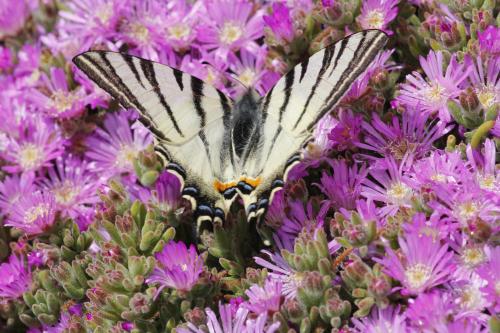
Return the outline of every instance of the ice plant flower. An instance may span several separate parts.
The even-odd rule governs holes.
[[[323,224],[327,213],[330,207],[330,202],[324,202],[319,205],[313,205],[312,200],[305,204],[299,200],[295,200],[288,203],[289,210],[279,229],[275,232],[275,238],[279,239],[280,244],[286,249],[292,250],[295,240],[301,231],[305,230],[312,233],[316,228],[320,228]]]
[[[219,309],[220,319],[218,319],[215,313],[209,307],[205,310],[207,318],[207,322],[206,324],[209,333],[275,333],[281,324],[278,322],[267,325],[268,317],[267,313],[262,313],[255,319],[248,319],[249,310],[240,306],[237,310],[232,304],[219,304]],[[206,333],[206,331],[197,327],[192,323],[188,323],[186,327],[177,327],[175,332],[182,333]]]
[[[164,28],[165,32],[165,36],[169,46],[178,52],[182,52],[190,48],[196,38],[196,26],[198,22],[199,15],[203,15],[200,12],[202,8],[202,2],[197,2],[192,5],[185,1],[174,1],[166,5],[169,11],[168,16],[168,20]]]
[[[146,283],[151,284],[158,284],[159,286],[156,296],[165,288],[173,288],[182,291],[188,291],[196,284],[203,269],[203,259],[197,253],[193,244],[188,249],[184,243],[171,241],[159,252],[155,254],[157,265],[151,275],[147,278]]]
[[[116,36],[116,30],[119,19],[123,17],[125,13],[124,11],[127,5],[128,1],[118,0],[81,0],[79,1],[69,1],[66,5],[65,10],[59,11],[60,19],[56,28],[60,35],[67,36],[74,39],[76,38],[80,43],[80,51],[86,51],[93,45],[102,43],[114,49],[111,39]]]
[[[15,299],[21,297],[23,293],[30,289],[32,281],[31,272],[25,266],[24,260],[19,258],[15,255],[10,255],[7,261],[0,264],[0,298],[7,299]]]
[[[329,152],[333,145],[333,142],[330,140],[329,135],[333,129],[338,125],[338,121],[331,115],[327,114],[321,119],[319,121],[313,132],[313,136],[314,140],[309,143],[305,152],[307,158],[316,159],[322,157]]]
[[[399,307],[388,307],[385,309],[373,308],[371,316],[359,319],[356,318],[352,320],[354,327],[354,333],[377,333],[381,332],[402,333],[409,333],[410,331],[407,326],[405,314],[401,314]]]
[[[21,30],[30,14],[31,14],[31,10],[29,4],[29,0],[22,0],[16,1],[6,0],[2,0],[0,3],[0,40],[1,40],[8,36],[12,36],[16,34]]]
[[[130,122],[134,118],[130,112],[113,113],[107,115],[102,128],[96,129],[95,134],[87,139],[86,143],[89,148],[85,155],[90,159],[96,162],[96,171],[102,171],[108,174],[124,172],[132,172],[134,159],[137,157],[140,151],[145,149],[152,141],[151,135],[140,123],[131,127]]]
[[[16,138],[9,138],[7,149],[0,153],[5,160],[10,164],[2,167],[3,169],[11,173],[20,172],[26,172],[35,171],[43,167],[50,166],[50,161],[62,155],[64,147],[64,141],[54,125],[41,119],[36,120],[31,120],[19,125],[18,130],[19,136]]]
[[[203,16],[203,22],[198,27],[198,31],[197,38],[206,50],[215,52],[214,56],[225,61],[230,51],[236,51],[242,48],[254,50],[258,45],[253,41],[262,36],[263,30],[262,11],[252,14],[253,4],[245,0],[239,1],[217,0],[206,0],[205,3],[206,16]]]
[[[460,187],[464,180],[470,179],[471,175],[460,155],[459,151],[448,152],[434,151],[427,157],[416,161],[412,169],[411,174],[412,178],[415,182],[415,189],[420,189],[427,188],[434,189],[437,187],[445,187],[452,191]]]
[[[356,209],[356,201],[360,198],[361,188],[361,184],[368,174],[368,171],[366,167],[362,165],[357,165],[349,166],[345,160],[328,160],[333,172],[331,176],[327,171],[322,173],[319,184],[315,184],[328,198],[332,205],[337,208],[352,209]]]
[[[485,64],[479,55],[474,62],[473,58],[467,57],[466,60],[472,70],[469,75],[469,80],[476,94],[479,101],[483,108],[487,109],[492,107],[500,102],[500,74],[498,70],[500,67],[500,56],[489,59]]]
[[[410,303],[406,313],[407,316],[411,321],[414,331],[442,332],[449,332],[446,327],[450,317],[452,318],[455,311],[455,307],[452,296],[448,293],[435,290],[428,293],[421,293],[414,299],[410,299]],[[432,312],[428,310],[432,308]]]
[[[86,161],[71,155],[56,159],[54,167],[46,170],[46,177],[40,180],[41,187],[45,190],[53,193],[58,209],[62,212],[64,216],[75,218],[81,215],[87,215],[93,211],[92,205],[98,203],[97,189],[101,183],[99,178],[96,173],[92,172],[92,165]]]
[[[156,180],[155,188],[152,192],[152,197],[151,199],[153,203],[163,210],[174,210],[178,208],[180,204],[181,194],[181,184],[179,180],[176,176],[166,171],[159,176],[157,182]]]
[[[241,306],[248,309],[251,312],[255,314],[270,313],[278,312],[280,309],[281,300],[283,284],[280,280],[272,279],[265,279],[263,287],[256,284],[252,285],[245,293],[248,297],[248,301],[243,303]]]
[[[402,84],[400,94],[396,100],[407,106],[425,113],[432,114],[437,112],[440,120],[444,122],[451,122],[451,117],[447,107],[447,102],[457,97],[462,90],[461,85],[467,78],[470,69],[463,64],[458,63],[454,54],[446,68],[446,70],[443,74],[443,53],[431,51],[426,58],[420,56],[420,63],[427,77],[427,81],[419,72],[414,72],[406,77],[407,83]]]
[[[48,115],[55,118],[60,118],[64,119],[74,117],[79,115],[83,112],[86,102],[86,95],[83,89],[80,87],[75,90],[71,91],[69,89],[65,72],[60,68],[52,67],[50,70],[50,78],[43,74],[42,79],[43,89],[33,89],[29,96],[29,100],[31,101]]]
[[[31,172],[27,173],[23,173],[19,175],[15,175],[5,178],[0,184],[0,208],[4,214],[8,214],[11,209],[17,204],[20,199],[34,192],[37,189],[34,185],[34,180],[35,178],[34,173]]]
[[[402,208],[410,208],[414,192],[412,188],[412,181],[403,171],[405,165],[404,160],[399,167],[393,158],[380,159],[378,164],[369,171],[369,173],[375,181],[365,177],[363,181],[361,191],[361,195],[367,199],[375,202],[379,202],[384,204],[379,211],[381,216],[394,215]]]
[[[489,256],[489,260],[477,269],[478,275],[487,282],[486,286],[482,287],[481,290],[486,294],[486,298],[491,304],[491,309],[492,313],[500,313],[500,246],[491,249]]]
[[[271,45],[273,42],[282,45],[286,45],[293,41],[295,37],[295,30],[293,24],[290,10],[285,3],[279,2],[275,2],[272,6],[272,13],[263,17],[266,27],[269,31],[268,36],[272,38]]]
[[[478,36],[479,44],[481,51],[492,56],[496,56],[500,55],[500,28],[493,25],[489,25],[483,32],[478,32]]]
[[[406,233],[404,237],[398,237],[401,254],[399,255],[389,247],[386,248],[386,256],[381,259],[374,259],[384,267],[384,272],[402,284],[402,293],[416,295],[433,287],[446,282],[450,274],[454,271],[455,267],[453,260],[453,253],[449,251],[449,248],[447,244],[442,245],[440,241],[432,236],[416,232],[411,233]]]
[[[253,87],[261,95],[265,94],[279,78],[278,74],[267,69],[265,64],[267,53],[267,48],[261,47],[252,52],[246,49],[241,49],[239,57],[232,53],[229,54],[229,68],[235,73],[236,79],[241,84],[236,86],[241,94],[242,90],[245,90],[249,87]]]
[[[331,148],[342,151],[354,148],[360,140],[361,129],[362,125],[362,115],[354,114],[352,110],[344,109],[339,109],[338,116],[338,124],[332,128],[328,136],[331,143]]]
[[[5,225],[15,227],[23,231],[28,235],[35,235],[44,233],[52,227],[56,220],[56,204],[54,195],[49,192],[44,192],[38,191],[20,198],[15,206],[13,206],[10,212],[9,217],[5,224]]]
[[[296,297],[297,293],[297,288],[301,285],[301,281],[303,278],[301,273],[294,270],[291,267],[279,253],[272,253],[263,249],[262,253],[267,255],[269,257],[269,261],[261,257],[254,257],[255,263],[269,270],[269,276],[273,279],[281,282],[282,286],[282,295],[287,299],[291,299]]]
[[[368,0],[362,2],[361,13],[357,18],[358,22],[363,29],[377,29],[382,30],[387,33],[392,34],[391,30],[387,29],[388,25],[394,20],[397,15],[398,11],[397,7],[399,0]]]
[[[371,122],[364,121],[362,126],[365,133],[366,133],[363,142],[358,143],[357,146],[366,150],[377,153],[384,157],[392,156],[396,161],[400,161],[406,158],[406,163],[412,164],[412,159],[418,159],[425,156],[433,147],[433,143],[449,131],[451,127],[446,127],[444,123],[440,122],[432,124],[428,122],[430,116],[418,112],[414,110],[407,110],[402,114],[401,118],[393,116],[389,124],[384,123],[376,113],[370,121]],[[370,155],[364,153],[362,156],[369,159],[376,159]]]

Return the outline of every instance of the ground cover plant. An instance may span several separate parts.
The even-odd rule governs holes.
[[[179,333],[338,332],[500,332],[500,179],[498,166],[500,142],[500,3],[494,0],[298,0],[278,1],[224,0],[0,0],[0,332],[175,332]],[[182,198],[180,180],[166,171],[152,149],[153,137],[137,120],[136,110],[124,110],[71,63],[73,56],[90,49],[119,51],[169,65],[201,78],[233,97],[242,92],[242,83],[264,95],[291,66],[338,39],[364,29],[381,29],[390,36],[388,44],[351,88],[340,104],[320,121],[299,165],[294,168],[286,185],[275,197],[258,231],[256,224],[248,223],[241,205],[236,203],[224,224],[197,231],[190,203]]]

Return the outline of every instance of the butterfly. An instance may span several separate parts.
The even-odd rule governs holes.
[[[106,51],[91,51],[80,54],[73,59],[74,64],[103,89],[120,102],[123,107],[136,109],[140,115],[139,119],[155,136],[155,151],[164,161],[167,170],[177,176],[182,184],[182,195],[190,200],[197,215],[198,224],[204,221],[223,221],[236,197],[242,199],[248,219],[262,217],[277,191],[283,187],[290,169],[302,159],[301,150],[311,140],[314,127],[321,118],[335,107],[356,79],[363,73],[386,43],[388,37],[380,30],[366,30],[349,36],[324,48],[294,67],[286,74],[262,98],[251,87],[238,100],[233,100],[217,89],[197,78],[174,68],[126,54]]]

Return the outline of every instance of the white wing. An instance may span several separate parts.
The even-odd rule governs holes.
[[[260,183],[251,194],[244,196],[245,205],[248,213],[263,213],[272,198],[273,190],[281,187],[288,171],[292,165],[300,160],[298,153],[304,144],[310,139],[312,131],[319,119],[334,108],[347,91],[353,82],[362,74],[387,41],[387,36],[379,30],[367,30],[349,36],[323,49],[295,67],[279,80],[263,99],[261,105],[262,114],[261,139],[259,144],[248,148],[252,150],[246,153],[247,158],[243,165],[243,172],[253,179],[261,179]]]
[[[178,175],[184,183],[184,195],[190,198],[200,214],[200,219],[212,219],[216,215],[224,215],[234,198],[226,198],[214,188],[214,181],[226,182],[235,178],[235,174],[230,145],[230,122],[232,101],[218,90],[195,77],[164,65],[128,55],[119,53],[99,51],[90,51],[73,58],[74,63],[102,88],[119,101],[124,107],[137,109],[141,116],[140,120],[154,134],[157,141],[155,149],[168,163],[167,168]]]

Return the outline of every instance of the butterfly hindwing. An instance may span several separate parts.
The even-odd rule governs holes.
[[[140,114],[140,120],[155,136],[157,153],[166,160],[168,168],[183,180],[184,193],[198,209],[201,218],[211,219],[216,215],[227,210],[232,198],[226,198],[212,186],[215,179],[225,183],[235,178],[234,166],[232,162],[229,138],[232,100],[216,89],[195,77],[164,65],[121,53],[98,51],[89,51],[74,58],[74,63],[102,88],[120,102],[124,107],[136,109]]]
[[[286,174],[294,164],[300,160],[299,151],[311,138],[313,128],[316,124],[325,114],[333,109],[347,92],[352,83],[363,73],[387,41],[387,36],[380,30],[367,30],[349,36],[319,51],[303,62],[296,66],[280,79],[261,101],[260,106],[262,116],[260,145],[248,155],[252,157],[246,160],[242,168],[244,173],[253,179],[261,179],[260,183],[255,190],[244,198],[247,211],[250,215],[259,215],[264,212],[270,202],[272,193],[280,187],[286,179]]]

